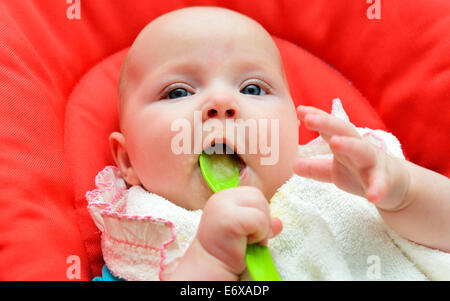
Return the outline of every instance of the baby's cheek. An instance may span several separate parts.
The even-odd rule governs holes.
[[[170,146],[170,141],[168,137],[162,133],[156,127],[154,130],[142,129],[140,135],[135,136],[132,143],[130,143],[130,156],[133,166],[141,177],[145,177],[145,179],[152,178],[157,178],[155,179],[164,178],[171,162],[170,157],[173,156]]]
[[[278,162],[270,168],[268,169],[270,179],[273,191],[274,194],[277,188],[284,184],[288,179],[292,177],[293,173],[293,164],[298,154],[298,129],[292,126],[288,129],[286,128],[280,133],[279,140],[279,155]],[[270,178],[270,175],[277,175],[276,177],[272,176]]]

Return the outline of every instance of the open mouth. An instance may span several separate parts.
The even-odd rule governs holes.
[[[239,179],[242,179],[243,177],[246,173],[246,168],[247,166],[245,162],[240,155],[238,155],[234,148],[224,143],[220,143],[212,142],[211,145],[204,148],[203,152],[204,152],[209,155],[216,154],[221,155],[225,155],[234,156],[236,159],[239,165],[238,164],[239,170]]]

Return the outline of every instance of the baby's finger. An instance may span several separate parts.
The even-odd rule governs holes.
[[[349,123],[336,117],[330,115],[326,115],[310,114],[305,117],[304,122],[305,126],[309,129],[314,130],[319,132],[325,141],[329,142],[330,137],[336,135],[341,136],[345,136],[359,138],[360,136],[353,126]]]
[[[380,172],[375,171],[369,183],[369,186],[366,193],[366,198],[371,202],[377,205],[385,196],[387,192],[388,185],[386,180],[385,175]]]
[[[229,218],[235,220],[235,224],[232,232],[236,234],[241,237],[247,237],[247,244],[257,243],[271,236],[272,234],[271,230],[272,222],[271,218],[268,212],[264,212],[256,208],[246,207],[238,207],[235,211],[231,213],[233,215]]]
[[[332,171],[332,159],[301,158],[297,158],[294,162],[293,170],[296,174],[300,176],[314,179],[319,181],[328,182],[332,181],[331,175]]]
[[[278,218],[272,218],[271,223],[271,230],[268,237],[259,242],[259,245],[265,246],[268,242],[268,240],[276,236],[281,233],[283,227],[282,224],[281,220]]]
[[[357,138],[337,136],[333,136],[330,140],[329,144],[334,154],[341,154],[345,155],[359,168],[367,168],[375,166],[376,162],[376,154],[373,148],[369,142]],[[337,156],[336,158],[338,161],[339,159]]]
[[[300,105],[297,109],[297,113],[299,118],[302,119],[304,119],[306,115],[310,114],[327,115],[328,115],[328,113],[324,111],[314,107],[308,106],[304,106]]]
[[[269,238],[272,238],[276,236],[281,233],[283,228],[282,221],[278,218],[272,217],[271,220],[271,235],[269,235]]]

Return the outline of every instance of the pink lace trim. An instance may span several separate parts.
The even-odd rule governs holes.
[[[366,133],[362,136],[365,137],[370,136],[379,141],[380,143],[379,142],[379,146],[383,151],[387,151],[386,150],[384,146],[384,141],[380,138],[374,134],[375,133],[369,131],[369,132]]]
[[[106,173],[118,174],[119,172],[118,168],[113,166],[106,166],[103,170],[98,173],[95,179],[95,183],[98,188],[87,192],[85,196],[89,203],[87,207],[88,209],[95,208],[100,209],[100,215],[114,218],[120,220],[126,219],[144,223],[148,222],[153,223],[161,223],[171,228],[171,238],[163,243],[161,248],[155,247],[148,245],[143,245],[121,240],[113,237],[107,232],[107,236],[118,242],[134,246],[156,250],[160,250],[161,255],[159,275],[159,280],[162,281],[162,274],[164,271],[164,262],[166,258],[165,252],[166,247],[175,240],[175,229],[174,225],[171,221],[160,218],[155,218],[151,216],[132,216],[114,211],[113,211],[112,206],[123,196],[123,192],[127,190],[126,186],[120,188],[115,194],[110,202],[105,202],[101,201],[101,197],[105,192],[113,190],[115,185],[114,181],[105,181]],[[119,209],[118,211],[122,211],[124,208],[125,202]]]

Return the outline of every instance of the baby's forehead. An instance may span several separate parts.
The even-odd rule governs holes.
[[[270,35],[259,23],[243,15],[223,9],[203,7],[178,10],[158,18],[150,23],[139,35],[132,47],[130,54],[130,61],[137,60],[140,67],[146,62],[164,62],[164,57],[171,60],[181,57],[200,55],[206,58],[215,54],[222,55],[231,54],[233,50],[238,51],[243,55],[264,56],[264,60],[279,60],[279,53]]]
[[[266,32],[262,26],[254,20],[242,14],[226,9],[214,7],[192,7],[178,10],[177,10],[161,16],[150,22],[142,32],[144,34],[150,32],[164,31],[169,32],[181,32],[189,37],[191,35],[198,35],[202,33],[208,36],[226,33],[230,35],[235,35],[244,32]]]

